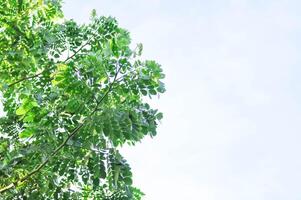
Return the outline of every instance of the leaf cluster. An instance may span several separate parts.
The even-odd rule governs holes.
[[[111,17],[99,17],[93,10],[90,23],[81,25],[72,20],[64,20],[61,8],[61,2],[57,0],[10,0],[0,3],[0,45],[0,87],[5,114],[0,120],[0,199],[119,199],[128,199],[139,200],[144,194],[133,185],[131,168],[118,150],[125,144],[134,145],[148,135],[152,137],[156,135],[157,126],[163,115],[145,102],[145,98],[164,92],[163,73],[160,65],[154,61],[141,60],[142,44],[133,49],[130,47],[131,41],[129,32],[119,27],[117,21]]]

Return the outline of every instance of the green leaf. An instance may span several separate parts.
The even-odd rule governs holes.
[[[20,133],[19,136],[21,139],[25,138],[29,138],[30,137],[34,134],[34,130],[32,129],[26,129]]]
[[[31,112],[29,113],[27,113],[23,120],[25,122],[33,122],[35,117],[35,114]]]
[[[155,95],[158,93],[153,89],[151,89],[149,90],[150,94]]]
[[[18,115],[22,115],[26,114],[27,111],[22,107],[19,107],[16,111],[17,116]]]
[[[64,71],[67,70],[68,66],[64,64],[61,63],[57,65],[57,69],[60,71]]]
[[[141,90],[141,92],[145,97],[147,95],[147,91],[145,90]]]
[[[163,118],[163,113],[158,113],[156,116],[157,119],[160,120]]]

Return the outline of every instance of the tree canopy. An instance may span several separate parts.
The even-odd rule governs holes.
[[[165,92],[164,84],[160,81],[164,78],[161,67],[156,61],[141,59],[142,47],[141,43],[132,48],[129,32],[119,26],[115,18],[99,16],[93,10],[89,24],[79,24],[72,20],[65,19],[61,9],[61,0],[8,0],[0,2],[0,78],[1,102],[4,108],[4,116],[0,118],[0,199],[84,199],[117,200],[128,199],[139,200],[144,194],[132,184],[132,173],[129,165],[119,151],[124,144],[134,145],[148,135],[155,136],[158,123],[162,118],[162,114],[145,102],[146,98]]]

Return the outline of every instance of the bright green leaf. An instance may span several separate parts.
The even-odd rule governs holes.
[[[31,137],[34,133],[35,132],[31,129],[26,129],[20,133],[19,136],[21,139],[26,138],[27,138]]]

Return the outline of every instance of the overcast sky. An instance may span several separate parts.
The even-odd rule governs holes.
[[[153,104],[165,114],[156,139],[146,139],[134,148],[126,149],[125,153],[133,169],[135,184],[147,193],[145,200],[301,200],[301,170],[300,147],[301,139],[301,106],[300,85],[301,17],[300,11],[301,1],[284,0],[125,0],[65,0],[64,10],[67,18],[73,18],[80,23],[88,20],[91,11],[94,7],[100,15],[110,15],[117,18],[120,25],[130,31],[134,43],[144,43],[144,56],[149,59],[154,59],[161,63],[166,75],[167,92]]]

